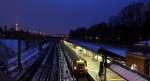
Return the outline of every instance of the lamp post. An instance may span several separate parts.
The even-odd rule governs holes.
[[[99,78],[100,76],[102,81],[107,81],[106,71],[107,63],[107,56],[104,52],[106,51],[102,48],[101,47],[98,51],[98,53],[101,53],[102,57],[102,62],[100,62],[99,73]]]
[[[107,61],[107,55],[104,55],[103,60],[104,58],[104,81],[107,81],[106,73]]]

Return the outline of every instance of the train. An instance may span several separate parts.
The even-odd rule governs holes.
[[[62,50],[64,53],[65,57],[67,61],[68,66],[70,70],[72,73],[73,77],[83,77],[87,75],[88,74],[87,61],[79,56],[67,46],[62,42],[61,41]]]
[[[86,61],[82,59],[79,59],[74,61],[72,67],[73,65],[73,75],[76,76],[83,76],[87,74],[88,72],[87,66],[87,62]]]

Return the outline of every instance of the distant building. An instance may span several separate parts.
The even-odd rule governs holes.
[[[60,38],[68,38],[70,36],[67,34],[53,34],[52,36]]]
[[[142,41],[136,44],[131,48],[127,51],[127,62],[126,62],[129,67],[131,67],[131,69],[136,70],[139,72],[147,75],[150,76],[150,41]]]

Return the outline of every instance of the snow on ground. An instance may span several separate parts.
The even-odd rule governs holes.
[[[15,52],[17,53],[18,44],[18,40],[0,40],[0,42],[4,43],[4,44]],[[25,42],[23,40],[21,43],[22,49],[26,48],[25,47]]]
[[[9,49],[11,49],[16,53],[17,53],[18,43],[17,45],[17,40],[0,40],[0,42],[1,42],[6,45]]]
[[[0,61],[7,63],[9,59],[10,59],[16,56],[17,55],[18,41],[16,40],[6,40],[2,39],[4,40],[0,40]],[[24,49],[25,47],[24,41],[22,41],[22,49]],[[24,50],[22,50],[22,51],[23,51]]]

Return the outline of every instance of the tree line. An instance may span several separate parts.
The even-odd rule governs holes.
[[[82,40],[92,41],[105,42],[115,43],[122,44],[132,44],[138,41],[142,40],[146,40],[150,38],[150,7],[150,3],[142,3],[140,2],[136,3],[134,2],[121,10],[117,15],[109,17],[108,22],[104,22],[96,24],[93,25],[88,28],[82,27],[78,27],[78,28],[74,30],[70,30],[69,35],[71,39]]]

